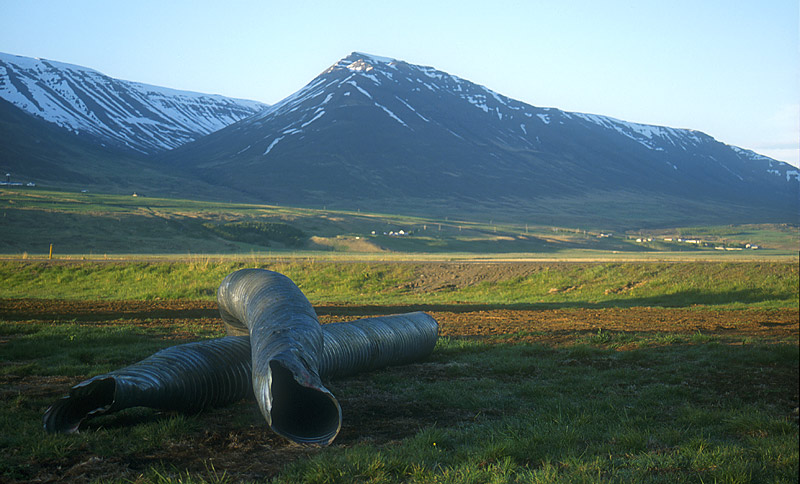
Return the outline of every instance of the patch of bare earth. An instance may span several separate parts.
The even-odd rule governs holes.
[[[800,323],[796,310],[723,310],[650,308],[564,309],[508,309],[477,305],[415,306],[351,306],[328,305],[316,307],[322,323],[326,323],[424,309],[439,322],[441,336],[486,339],[495,343],[528,342],[558,347],[602,330],[612,332],[701,334],[729,336],[751,336],[774,341],[797,341]],[[99,480],[128,480],[134,482],[151,466],[162,464],[179,472],[189,471],[212,480],[224,473],[235,481],[268,479],[294,460],[315,455],[320,449],[293,444],[273,434],[252,402],[244,401],[224,408],[208,410],[200,416],[199,429],[154,451],[110,458],[93,454],[86,446],[64,458],[31,460],[26,482],[87,482]],[[222,331],[215,303],[200,301],[100,301],[0,300],[0,319],[22,323],[60,322],[104,325],[175,326],[178,340],[192,338],[190,332],[181,328],[202,327]],[[435,424],[444,428],[470,422],[474,415],[447,408],[423,408],[418,404],[374,389],[365,375],[329,383],[331,391],[347,388],[340,400],[343,411],[342,430],[333,445],[346,447],[361,443],[381,446],[411,436],[421,429]],[[76,382],[66,377],[9,376],[0,377],[0,399],[9,400],[24,395],[55,400],[66,393]],[[420,288],[427,290],[451,284],[474,284],[479,278],[494,277],[479,271],[472,275],[467,268],[454,278],[449,274],[420,278]],[[418,379],[443,377],[444,372],[434,364],[419,363],[387,370]],[[87,421],[85,432],[92,432],[104,427],[132,425],[137,422],[108,416],[98,422]],[[525,269],[509,267],[514,276],[524,276]],[[153,412],[140,419],[159,419],[162,414]],[[0,346],[14,343],[6,339]],[[509,273],[498,276],[508,280]]]

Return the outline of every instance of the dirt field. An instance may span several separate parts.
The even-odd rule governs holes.
[[[607,331],[680,333],[689,334],[695,333],[762,337],[780,339],[798,336],[800,318],[796,310],[721,310],[657,308],[557,309],[507,309],[478,305],[352,306],[325,305],[315,307],[322,323],[346,321],[365,317],[415,311],[426,311],[440,323],[440,336],[463,337],[500,336],[499,340],[522,340],[554,345],[574,340],[576,333],[595,333],[600,329]],[[98,302],[12,299],[0,301],[0,318],[12,321],[63,321],[92,323],[104,325],[131,324],[145,327],[149,325],[176,325],[190,321],[194,324],[222,330],[216,303],[209,301],[102,301]],[[191,334],[178,334],[176,338],[192,338]]]
[[[797,340],[800,326],[797,312],[793,310],[723,310],[643,308],[621,309],[513,309],[471,305],[419,307],[381,306],[360,307],[342,306],[322,306],[317,308],[322,323],[350,320],[368,316],[420,310],[428,312],[439,322],[441,336],[479,338],[498,343],[527,341],[556,347],[599,332],[671,333],[758,337],[776,341]],[[261,479],[277,473],[288,461],[314,454],[318,450],[289,443],[270,432],[253,402],[241,402],[226,408],[211,410],[203,414],[203,430],[154,453],[118,458],[100,458],[87,451],[78,458],[66,457],[57,461],[32,462],[30,480],[34,482],[86,481],[99,478],[121,478],[133,480],[149,465],[164,461],[178,468],[205,473],[210,462],[217,469],[236,469],[236,480]],[[50,322],[59,321],[103,325],[198,325],[222,330],[215,303],[194,301],[106,302],[23,300],[0,300],[0,319],[8,321]],[[340,399],[344,414],[342,430],[333,445],[349,446],[362,442],[383,444],[409,436],[428,425],[453,426],[470,421],[474,415],[461,415],[456,410],[432,411],[373,390],[365,378],[357,376],[346,380],[347,389],[360,388],[359,396]],[[74,378],[0,376],[0,399],[21,393],[56,399],[66,394],[70,386],[78,382]],[[415,378],[436,377],[441,368],[423,363],[385,370],[411,375]],[[232,415],[245,415],[249,424],[231,431]],[[177,344],[193,339],[194,334],[178,330],[174,335]],[[105,427],[132,425],[128,419],[104,421]],[[90,432],[97,427],[90,419],[84,426]],[[330,388],[336,395],[339,382],[331,382]]]

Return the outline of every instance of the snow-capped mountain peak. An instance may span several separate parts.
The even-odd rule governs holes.
[[[146,154],[169,150],[220,129],[264,109],[266,105],[258,102],[166,88],[111,78],[93,69],[66,63],[0,53],[0,97],[26,112],[75,133],[99,139],[102,144],[115,145]]]
[[[174,152],[170,161],[215,180],[228,179],[277,203],[328,203],[360,197],[391,204],[410,195],[427,200],[447,199],[452,203],[480,200],[536,208],[539,198],[558,199],[592,193],[636,194],[643,203],[665,199],[676,200],[676,208],[689,199],[706,198],[737,204],[744,193],[784,200],[797,193],[798,183],[791,166],[765,157],[757,159],[720,142],[699,131],[630,122],[600,115],[569,112],[554,108],[538,107],[510,98],[481,85],[431,67],[411,64],[397,59],[355,52],[335,62],[301,89],[257,115]]]
[[[342,59],[323,72],[323,74],[327,74],[336,70],[343,69],[356,72],[368,72],[372,70],[377,66],[394,66],[398,61],[395,59],[358,52],[353,52],[352,54]]]
[[[0,54],[0,97],[17,107],[0,102],[1,113],[21,110],[99,141],[146,153],[162,153],[151,159],[217,187],[231,189],[268,203],[352,207],[357,199],[395,211],[399,202],[425,211],[434,205],[467,214],[480,205],[483,211],[515,211],[520,220],[535,212],[546,218],[553,213],[583,213],[581,220],[598,220],[605,205],[615,212],[631,209],[630,219],[648,223],[648,210],[673,210],[676,222],[685,223],[684,214],[704,211],[714,221],[722,209],[738,221],[737,209],[757,214],[756,220],[796,217],[800,172],[793,166],[720,142],[699,131],[635,123],[604,116],[533,106],[446,72],[392,58],[354,52],[329,67],[296,92],[270,107],[258,103],[116,80],[91,69],[49,61]]]
[[[713,139],[698,131],[634,123],[599,115],[567,112],[554,108],[540,108],[509,98],[490,89],[431,67],[410,64],[396,59],[358,52],[353,52],[332,65],[300,90],[260,114],[259,118],[264,121],[278,117],[292,120],[270,135],[266,154],[272,153],[278,142],[289,136],[300,136],[334,107],[338,109],[369,109],[411,132],[434,126],[449,136],[464,140],[473,136],[470,132],[461,132],[465,126],[454,126],[454,116],[486,123],[480,129],[507,144],[524,143],[529,149],[546,149],[548,133],[559,130],[565,123],[621,135],[642,147],[658,152],[673,150],[689,151]],[[677,169],[677,164],[667,162],[670,167]],[[393,95],[386,97],[387,90],[391,90]]]

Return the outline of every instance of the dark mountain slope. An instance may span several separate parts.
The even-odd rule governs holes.
[[[27,114],[4,100],[0,99],[0,138],[2,145],[0,152],[0,175],[10,174],[12,181],[62,189],[86,189],[102,191],[108,193],[127,193],[136,192],[152,195],[205,198],[221,198],[241,195],[229,189],[209,185],[201,181],[186,178],[168,168],[157,167],[140,156],[122,153],[109,147],[99,146],[91,140],[68,132],[52,124]]]
[[[698,131],[630,123],[606,117],[530,106],[449,74],[395,60],[355,52],[326,70],[300,91],[253,117],[162,155],[161,160],[207,181],[242,190],[264,202],[419,212],[466,216],[491,214],[542,221],[560,217],[577,222],[625,220],[632,223],[784,221],[797,216],[798,171],[791,166],[717,141]]]

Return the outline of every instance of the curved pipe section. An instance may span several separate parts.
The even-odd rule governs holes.
[[[221,315],[231,336],[167,348],[131,366],[81,382],[46,411],[43,419],[45,431],[66,433],[75,432],[86,418],[137,406],[194,413],[205,408],[230,404],[255,393],[262,413],[274,431],[298,443],[329,444],[337,435],[341,425],[341,410],[335,398],[320,382],[320,377],[328,379],[419,360],[431,353],[438,337],[438,324],[433,318],[422,312],[370,318],[320,326],[313,308],[294,283],[278,273],[260,270],[242,270],[229,275],[220,286],[218,297]]]
[[[341,409],[336,399],[322,384],[319,371],[319,362],[324,343],[322,329],[312,305],[296,285],[287,277],[276,272],[258,269],[243,269],[228,275],[219,286],[217,297],[221,316],[230,334],[239,334],[247,330],[250,336],[253,390],[261,412],[274,432],[296,442],[327,445],[334,439],[341,427]]]

